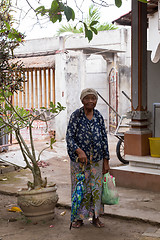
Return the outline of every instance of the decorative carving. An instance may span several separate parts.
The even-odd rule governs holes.
[[[150,112],[148,111],[129,111],[131,112],[127,112],[127,118],[138,120],[148,120],[150,116]]]
[[[18,204],[20,207],[25,217],[26,217],[33,222],[37,222],[43,220],[49,220],[53,219],[54,215],[54,211],[56,204],[58,200],[58,196],[56,192],[56,188],[55,185],[53,186],[49,186],[49,187],[36,190],[26,191],[28,190],[23,190],[19,192],[17,198]]]
[[[55,196],[52,196],[46,199],[40,199],[36,198],[38,199],[31,197],[33,198],[28,198],[27,200],[27,198],[23,196],[19,196],[18,201],[18,205],[27,207],[32,206],[37,207],[43,205],[49,205],[57,202],[58,200],[58,196],[56,193]]]

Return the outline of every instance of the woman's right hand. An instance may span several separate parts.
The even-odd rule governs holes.
[[[85,153],[82,149],[78,148],[77,150],[76,148],[76,152],[78,156],[78,158],[81,163],[85,163],[87,166],[87,157]]]

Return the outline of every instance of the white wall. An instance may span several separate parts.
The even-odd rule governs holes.
[[[118,107],[118,111],[120,115],[124,115],[129,111],[131,110],[131,104],[129,100],[122,94],[122,90],[123,91],[131,98],[131,29],[130,27],[126,29],[125,34],[126,48],[126,52],[124,53],[118,53],[118,66],[117,66],[119,74],[119,85],[118,102],[119,100]]]
[[[55,64],[55,103],[60,102],[62,106],[66,107],[66,102],[67,94],[66,90],[65,73],[65,67],[66,63],[65,56],[64,52],[56,55]],[[55,130],[56,130],[56,139],[59,140],[64,138],[64,125],[68,124],[67,123],[67,109],[66,109],[60,113],[54,120],[52,123],[52,129]]]
[[[160,57],[160,31],[158,29],[158,23],[159,21],[158,16],[158,12],[156,12],[156,13],[149,17],[149,44],[148,51],[149,49],[152,53],[151,54],[151,58],[154,63],[157,63],[159,61]]]
[[[123,91],[127,94],[130,99],[131,97],[131,67],[128,67],[124,65],[122,65],[118,67],[119,73],[119,85],[118,102],[118,111],[120,115],[126,115],[127,112],[131,110],[131,103],[127,98],[122,92]]]
[[[23,41],[25,42],[17,48],[15,50],[15,54],[31,54],[45,52],[54,51],[58,49],[59,49],[59,38],[57,37],[53,37],[51,38],[47,38],[35,39]]]
[[[148,64],[147,69],[148,67],[148,84],[147,88],[148,92],[148,100],[147,98],[148,104],[148,111],[150,111],[152,116],[151,122],[152,122],[151,126],[150,127],[152,130],[153,132],[153,103],[160,103],[160,61],[156,63],[153,63],[151,60],[151,52],[148,52]],[[160,116],[160,109],[157,109],[156,119],[155,120],[156,122],[155,137],[160,137],[160,120],[159,122]]]
[[[107,73],[108,75],[107,68],[107,63],[103,58],[102,56],[98,55],[92,55],[86,59],[86,79],[85,88],[89,88],[87,87],[93,88],[101,94],[104,98],[104,99],[108,100],[107,79]],[[100,111],[106,121],[108,118],[108,110],[107,106],[101,98],[99,96],[96,108]]]
[[[71,55],[66,63],[66,67],[65,76],[66,85],[67,99],[66,103],[67,107],[67,123],[71,114],[71,113],[81,106],[80,95],[81,91],[83,87],[83,83],[85,80],[85,57],[82,52],[76,52],[70,51],[69,55]]]
[[[129,59],[130,57],[130,30],[125,28],[111,31],[100,32],[90,43],[81,35],[75,35],[71,37],[50,38],[30,40],[26,41],[22,47],[17,50],[17,54],[30,54],[53,51],[57,50],[55,57],[55,101],[61,103],[67,109],[59,114],[52,123],[51,129],[56,130],[56,136],[57,140],[65,138],[65,135],[68,121],[70,116],[73,111],[81,106],[80,97],[81,90],[88,87],[95,88],[108,102],[108,75],[111,67],[117,65],[119,71],[120,68],[120,90],[125,88],[130,92],[130,83],[129,79],[130,63]],[[101,112],[105,120],[108,121],[108,106],[99,98],[97,105],[97,109]],[[97,48],[98,53],[101,50],[106,60],[100,55],[94,55],[89,56],[82,53],[83,49],[86,51],[94,52]],[[126,103],[120,98],[120,112],[126,111]],[[114,58],[116,51],[119,51],[117,61],[116,63]],[[67,50],[67,55],[63,50]],[[80,47],[81,51],[76,48]]]

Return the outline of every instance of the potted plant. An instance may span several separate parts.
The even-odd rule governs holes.
[[[47,147],[43,148],[37,156],[36,155],[32,131],[33,127],[33,121],[39,120],[47,123],[59,114],[65,108],[58,102],[56,107],[51,101],[49,109],[43,108],[43,111],[38,114],[36,110],[33,109],[32,112],[23,108],[14,107],[10,100],[12,95],[12,94],[9,90],[9,85],[7,91],[5,87],[1,87],[0,92],[1,105],[0,112],[0,130],[4,129],[3,130],[3,134],[15,133],[15,136],[18,143],[24,160],[28,169],[31,170],[33,177],[33,182],[28,181],[28,187],[25,191],[23,190],[18,193],[18,204],[24,213],[24,215],[35,221],[42,219],[48,219],[53,217],[54,209],[58,199],[56,192],[56,186],[47,186],[47,178],[42,179],[41,171],[38,162],[40,161],[40,157],[43,151],[44,151],[48,148],[53,148],[52,146],[55,141],[54,137],[50,138],[50,143]],[[29,138],[30,144],[28,145],[25,140],[22,133],[22,129],[26,128],[26,126],[29,130]],[[48,113],[46,116],[46,111],[51,113],[50,117],[48,117]],[[40,214],[38,211],[38,205],[40,208]],[[36,212],[33,211],[36,210]]]
[[[64,108],[59,102],[56,107],[51,101],[49,109],[44,108],[38,115],[35,109],[31,112],[23,108],[15,107],[12,103],[12,98],[13,94],[23,90],[23,82],[26,81],[23,74],[23,64],[11,60],[14,58],[13,50],[22,42],[24,37],[22,34],[12,27],[12,18],[10,14],[10,6],[8,5],[8,1],[4,1],[1,6],[0,21],[0,84],[0,127],[1,137],[6,134],[14,133],[20,148],[24,160],[26,164],[26,168],[30,169],[33,176],[33,182],[27,182],[28,188],[25,190],[18,193],[18,203],[25,215],[33,221],[37,221],[41,219],[49,219],[53,217],[54,212],[54,208],[58,199],[56,192],[56,185],[47,187],[47,179],[42,179],[41,171],[38,165],[38,162],[43,151],[48,147],[52,148],[52,145],[55,141],[54,137],[50,139],[50,144],[40,152],[37,157],[36,154],[32,133],[33,125],[33,121],[40,120],[46,123],[52,119],[60,113]],[[27,127],[29,129],[30,145],[27,144],[22,134],[22,129]],[[46,116],[45,111],[50,111],[50,117]],[[38,209],[40,206],[40,212]]]

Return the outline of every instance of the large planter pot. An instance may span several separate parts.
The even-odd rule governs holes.
[[[36,190],[29,190],[31,191],[26,190],[22,190],[18,192],[17,201],[23,213],[27,218],[33,222],[37,222],[41,220],[49,220],[53,219],[55,207],[58,200],[58,196],[56,192],[57,189],[56,186],[51,186],[53,187],[49,187]]]

